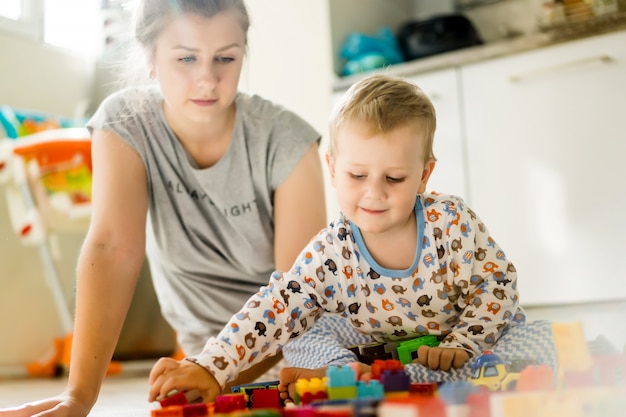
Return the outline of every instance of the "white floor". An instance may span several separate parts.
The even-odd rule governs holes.
[[[93,417],[109,417],[113,416],[134,417],[149,417],[155,405],[147,402],[148,390],[148,377],[147,372],[145,375],[121,376],[108,377],[104,382],[98,402],[90,414]],[[65,386],[66,378],[58,379],[25,379],[0,381],[0,408],[12,407],[20,404],[45,398],[59,394]]]

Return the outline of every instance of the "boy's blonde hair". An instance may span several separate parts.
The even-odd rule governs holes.
[[[330,140],[329,153],[331,157],[336,156],[337,149],[338,133],[341,127],[348,123],[356,123],[368,128],[373,132],[386,133],[394,129],[408,125],[412,125],[417,129],[421,130],[425,138],[424,146],[426,162],[436,160],[433,151],[433,142],[436,125],[436,113],[433,105],[429,98],[417,85],[402,77],[383,75],[372,75],[357,82],[350,87],[332,112],[329,124],[329,134]]]

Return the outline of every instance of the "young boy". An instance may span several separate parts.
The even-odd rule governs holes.
[[[323,314],[348,317],[353,327],[379,341],[406,340],[429,334],[438,336],[442,341],[438,347],[422,347],[418,352],[418,363],[433,370],[448,370],[461,367],[471,358],[492,347],[510,322],[525,320],[519,305],[515,269],[477,216],[459,197],[425,192],[427,182],[436,164],[432,149],[436,122],[435,111],[429,99],[417,86],[402,78],[374,74],[354,84],[336,108],[330,120],[330,147],[326,159],[341,209],[340,217],[314,237],[288,272],[275,272],[267,286],[261,288],[230,321],[217,337],[209,339],[200,355],[179,362],[166,358],[157,362],[150,375],[150,401],[175,389],[198,389],[207,401],[212,401],[225,385],[242,371],[264,358],[276,354],[286,344],[308,331]],[[281,390],[285,395],[288,384],[303,376],[323,375],[323,368],[303,373],[295,368],[286,368],[281,374]]]

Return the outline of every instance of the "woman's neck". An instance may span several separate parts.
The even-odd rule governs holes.
[[[226,152],[230,144],[234,128],[235,114],[236,115],[234,103],[228,111],[224,113],[224,117],[218,118],[213,118],[207,122],[197,123],[189,121],[179,122],[175,117],[168,117],[167,109],[165,109],[166,118],[170,127],[183,147],[200,168],[207,168],[216,164]]]

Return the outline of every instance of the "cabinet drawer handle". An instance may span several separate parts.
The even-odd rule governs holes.
[[[562,70],[573,67],[577,67],[598,62],[603,64],[607,64],[615,61],[610,55],[599,55],[565,63],[535,70],[530,71],[520,74],[510,76],[510,82],[521,82],[528,79],[533,78]]]

